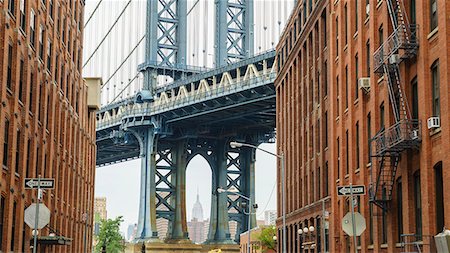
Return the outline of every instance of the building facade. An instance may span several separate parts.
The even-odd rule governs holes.
[[[39,177],[55,179],[55,188],[44,192],[42,201],[51,211],[50,224],[39,232],[39,236],[47,236],[51,233],[72,240],[70,245],[65,246],[53,245],[39,245],[39,252],[81,252],[92,243],[92,220],[96,147],[95,142],[95,110],[99,103],[91,104],[92,89],[99,84],[98,80],[85,81],[81,77],[84,1],[50,1],[0,0],[0,95],[1,99],[0,114],[0,133],[2,170],[0,178],[1,201],[0,206],[0,252],[30,252],[31,229],[24,223],[24,210],[36,200],[37,191],[25,189],[24,179]]]
[[[353,252],[355,247],[364,252],[393,252],[410,251],[435,252],[434,236],[450,223],[450,197],[449,142],[445,141],[449,136],[450,110],[449,70],[450,36],[448,14],[450,2],[437,0],[425,1],[418,0],[316,1],[298,1],[277,48],[279,74],[275,84],[277,91],[277,130],[278,148],[286,155],[287,230],[288,252],[301,252],[300,248],[314,252],[325,246],[329,252]],[[367,194],[356,198],[354,209],[365,217],[367,228],[355,242],[341,230],[342,217],[353,208],[349,197],[338,197],[336,186],[365,185]],[[298,228],[307,227],[314,225],[314,232],[298,233]],[[282,223],[279,215],[277,222],[281,242]],[[403,246],[400,242],[411,242],[410,246]],[[278,209],[280,215],[282,204],[279,200]],[[279,183],[278,194],[283,189]],[[312,242],[305,245],[305,238]]]

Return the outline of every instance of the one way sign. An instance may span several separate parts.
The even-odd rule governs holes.
[[[41,178],[39,184],[41,189],[54,189],[54,184],[55,180],[50,178]],[[28,189],[34,189],[38,188],[38,178],[26,178],[24,184],[25,182],[25,188]]]
[[[363,185],[355,185],[351,186],[338,186],[337,188],[338,196],[344,196],[353,194],[354,195],[365,195],[365,186]]]

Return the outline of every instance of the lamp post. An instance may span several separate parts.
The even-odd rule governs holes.
[[[244,210],[244,214],[248,215],[248,239],[247,252],[250,253],[251,247],[250,242],[251,244],[251,214],[252,214],[251,210],[253,206],[252,207],[252,202],[251,198],[239,193],[236,188],[232,187],[234,188],[230,188],[230,190],[226,190],[222,188],[218,188],[217,191],[219,193],[227,193],[231,194],[236,195],[245,199],[249,202],[249,207],[248,205],[249,210],[247,214]]]
[[[253,148],[259,150],[276,157],[280,159],[281,163],[281,176],[282,198],[282,221],[283,225],[282,234],[282,253],[286,253],[286,213],[285,188],[285,162],[284,155],[283,153],[279,154],[276,154],[251,144],[246,143],[234,142],[230,142],[230,147],[235,148],[244,147],[248,147]]]
[[[314,226],[309,226],[311,227],[304,227],[303,229],[299,228],[297,232],[300,237],[300,252],[303,252],[303,236],[306,237],[308,233],[310,233],[312,234],[315,230]],[[311,250],[313,247],[313,245],[311,245]]]

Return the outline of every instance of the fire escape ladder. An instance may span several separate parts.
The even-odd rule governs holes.
[[[392,23],[393,31],[382,45],[377,50],[374,54],[374,69],[375,73],[385,76],[388,88],[389,100],[391,104],[395,121],[393,125],[386,129],[384,129],[371,139],[371,156],[376,157],[378,162],[376,166],[372,168],[372,172],[370,186],[370,201],[382,208],[386,210],[387,204],[392,198],[393,187],[401,153],[406,150],[420,147],[421,135],[420,124],[417,120],[411,119],[409,107],[402,85],[400,70],[400,65],[404,60],[412,58],[417,54],[418,43],[417,38],[415,33],[416,25],[410,25],[406,16],[403,4],[401,0],[386,0],[387,5],[390,17]]]
[[[386,210],[388,201],[392,200],[392,195],[394,183],[399,161],[400,157],[399,154],[388,154],[390,155],[383,156],[378,158],[378,174],[376,180],[375,188],[370,200],[375,204],[380,207]]]

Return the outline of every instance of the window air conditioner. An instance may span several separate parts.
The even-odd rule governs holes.
[[[392,64],[396,64],[400,63],[400,58],[398,54],[394,54],[390,56],[389,59],[389,63]]]
[[[413,131],[412,129],[411,138],[413,140],[415,140],[419,138],[419,130],[415,129]]]
[[[440,126],[440,118],[438,117],[429,117],[427,121],[428,125],[428,129],[430,129],[439,128]]]
[[[359,86],[359,88],[363,90],[367,93],[370,91],[370,78],[368,77],[361,77],[363,78],[359,78],[358,82]]]

